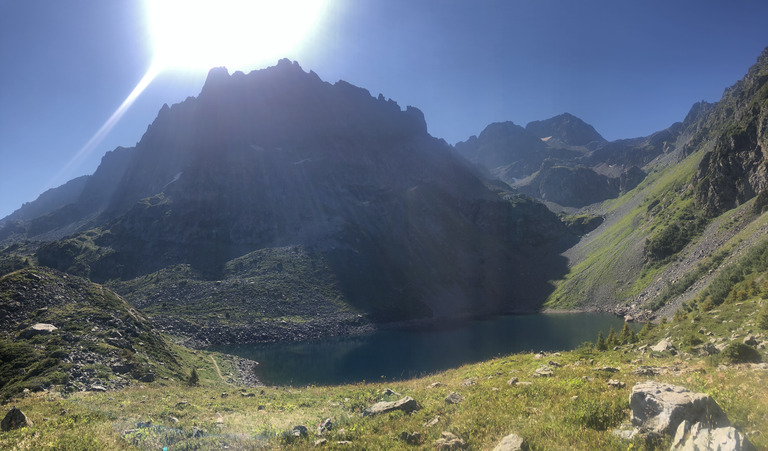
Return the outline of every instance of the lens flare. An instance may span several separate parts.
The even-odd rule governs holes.
[[[60,170],[49,182],[46,186],[51,186],[58,180],[67,174],[70,169],[94,151],[101,142],[109,133],[139,96],[156,77],[161,72],[161,68],[157,65],[153,64],[148,70],[136,86],[116,110],[97,131],[75,155],[68,163],[63,166]]]

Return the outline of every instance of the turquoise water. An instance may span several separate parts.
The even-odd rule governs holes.
[[[594,342],[600,330],[606,335],[611,325],[618,333],[623,326],[623,320],[613,315],[586,313],[567,313],[563,314],[539,314],[519,316],[507,316],[468,322],[448,328],[424,330],[385,330],[359,337],[336,337],[313,341],[269,344],[243,344],[213,347],[209,350],[232,354],[258,361],[257,376],[264,383],[270,385],[325,385],[364,381],[405,379],[517,352],[571,350],[586,341]]]

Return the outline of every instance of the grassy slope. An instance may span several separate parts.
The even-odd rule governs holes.
[[[539,359],[531,354],[515,354],[407,381],[393,382],[384,381],[329,387],[290,387],[238,388],[220,379],[207,352],[197,351],[184,354],[181,365],[198,368],[201,379],[200,387],[190,387],[179,381],[163,380],[110,393],[80,393],[64,398],[50,391],[13,400],[35,423],[34,427],[0,434],[0,449],[162,449],[219,449],[226,445],[234,449],[272,448],[313,449],[315,426],[326,417],[334,420],[334,427],[326,436],[328,449],[341,448],[336,441],[351,440],[353,449],[430,449],[442,431],[450,431],[467,440],[470,449],[488,449],[512,431],[526,438],[534,449],[615,449],[642,448],[641,443],[625,443],[610,432],[629,418],[628,397],[634,383],[650,379],[682,385],[694,391],[710,393],[726,412],[734,425],[746,433],[759,449],[768,449],[768,435],[750,433],[768,430],[768,371],[757,365],[732,363],[722,355],[698,358],[695,347],[706,340],[718,345],[741,340],[751,331],[767,337],[758,321],[768,314],[761,292],[768,292],[767,273],[758,271],[750,280],[731,287],[736,294],[748,286],[757,287],[747,299],[729,300],[712,310],[682,309],[673,321],[643,331],[640,342],[601,352],[588,347]],[[386,387],[416,399],[424,408],[413,414],[394,413],[372,418],[362,417],[361,410],[380,400],[395,400],[399,396],[383,394]],[[677,356],[637,350],[642,344],[654,344],[669,335],[681,353]],[[532,371],[551,360],[560,364],[552,378],[535,378]],[[311,436],[290,442],[283,435],[299,424],[308,426]],[[425,437],[418,448],[399,440],[401,431],[419,432]],[[662,374],[655,376],[638,376],[631,372],[640,365],[659,367]],[[466,399],[458,405],[446,405],[444,397],[454,390]],[[224,374],[236,371],[231,362],[216,354],[216,361]],[[610,377],[624,382],[627,386],[617,390],[606,385]],[[514,376],[533,385],[507,385],[507,380]],[[423,424],[439,415],[441,420],[431,428]],[[617,374],[599,370],[605,366],[617,367]],[[444,386],[427,388],[432,382],[441,382]],[[763,310],[762,316],[744,314]]]
[[[60,384],[65,392],[84,390],[94,383],[111,389],[133,384],[150,372],[158,378],[182,378],[186,370],[181,362],[187,350],[174,345],[153,330],[148,321],[133,307],[111,291],[80,278],[42,267],[32,267],[0,276],[0,398],[5,399],[27,388],[34,391]],[[59,329],[52,333],[26,337],[23,330],[36,323],[52,324]],[[86,375],[80,382],[73,374]]]
[[[599,212],[609,218],[604,225],[584,238],[579,247],[579,252],[572,255],[571,270],[565,278],[557,283],[555,291],[550,295],[545,305],[551,308],[570,308],[604,302],[606,298],[624,300],[638,294],[670,262],[663,262],[653,267],[641,268],[643,248],[645,242],[659,226],[663,226],[664,218],[649,218],[649,207],[653,202],[667,199],[670,212],[683,208],[676,203],[690,202],[690,199],[680,199],[676,196],[695,172],[703,151],[691,155],[678,164],[666,166],[653,171],[639,186],[617,199],[605,202]]]

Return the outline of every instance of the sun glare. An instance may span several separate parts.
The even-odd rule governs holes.
[[[231,70],[243,70],[285,57],[302,43],[324,12],[326,0],[147,0],[148,15],[155,51],[155,64],[162,68],[209,69],[216,66],[225,66]]]

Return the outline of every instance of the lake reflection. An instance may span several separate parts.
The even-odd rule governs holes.
[[[337,337],[305,342],[217,346],[209,350],[237,355],[260,362],[256,374],[263,383],[273,385],[321,385],[385,379],[389,380],[410,378],[516,352],[571,350],[586,341],[594,342],[600,330],[606,335],[612,325],[618,334],[623,325],[623,320],[613,315],[585,313],[543,314],[499,317],[494,319],[472,321],[446,329],[418,330],[387,330],[360,337]]]

